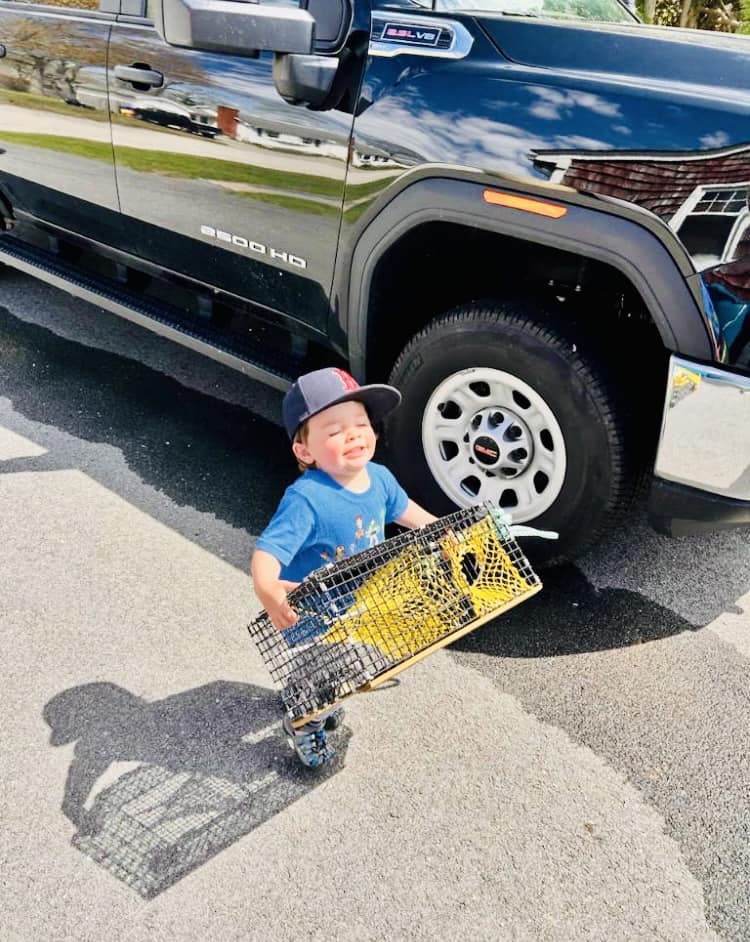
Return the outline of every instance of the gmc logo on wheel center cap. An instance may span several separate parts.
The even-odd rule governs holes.
[[[476,458],[480,463],[488,465],[496,463],[500,456],[500,450],[496,442],[491,438],[487,436],[481,436],[473,442],[473,451]]]

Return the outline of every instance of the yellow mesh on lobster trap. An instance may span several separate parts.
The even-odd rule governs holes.
[[[435,549],[426,554],[420,545],[408,546],[392,560],[384,564],[367,577],[355,592],[352,606],[338,619],[334,627],[320,639],[324,642],[358,642],[375,646],[391,659],[398,660],[413,655],[466,623],[467,612],[477,618],[494,611],[533,588],[528,580],[521,575],[500,541],[492,519],[489,515],[467,529],[443,536]]]
[[[513,537],[501,513],[485,505],[460,510],[418,530],[404,532],[369,549],[315,571],[288,598],[300,620],[288,630],[278,631],[263,612],[248,628],[274,680],[281,685],[284,704],[296,723],[322,712],[352,692],[370,688],[410,666],[428,654],[489,620],[541,589],[541,583]]]

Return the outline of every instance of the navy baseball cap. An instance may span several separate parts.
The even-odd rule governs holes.
[[[320,412],[336,404],[347,401],[358,401],[364,404],[373,423],[380,421],[401,403],[401,393],[394,387],[383,384],[372,384],[360,386],[350,374],[340,368],[324,368],[300,376],[286,393],[282,404],[283,422],[290,439],[294,436],[301,424]]]

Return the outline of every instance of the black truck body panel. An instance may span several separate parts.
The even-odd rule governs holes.
[[[434,257],[449,266],[453,246],[479,236],[493,271],[482,279],[482,295],[519,295],[536,278],[540,294],[574,296],[596,283],[595,300],[620,294],[618,315],[653,323],[663,365],[672,358],[663,423],[674,435],[676,393],[695,392],[690,409],[710,402],[712,378],[700,377],[700,364],[720,368],[744,395],[750,362],[750,38],[646,27],[613,3],[612,22],[444,12],[402,2],[354,0],[337,26],[328,9],[316,49],[335,56],[337,68],[310,72],[313,83],[335,73],[333,84],[312,107],[289,96],[290,68],[283,98],[274,82],[274,51],[233,53],[169,45],[138,0],[103,0],[97,10],[1,0],[0,22],[0,212],[11,234],[0,237],[0,258],[157,330],[283,388],[296,371],[325,360],[347,364],[359,379],[386,380],[394,351],[378,339],[392,332],[394,350],[441,312],[439,279],[450,275],[407,253],[431,250],[444,234],[451,242]],[[664,532],[747,523],[748,494],[720,494],[687,485],[679,478],[656,478],[649,511]],[[397,256],[406,296],[418,296],[420,278],[432,280],[424,312],[390,306],[389,267]],[[176,290],[172,300],[139,297],[143,284],[161,280]],[[668,386],[666,366],[654,385]],[[459,300],[475,299],[469,285]]]

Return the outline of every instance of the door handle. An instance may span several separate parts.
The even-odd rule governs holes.
[[[162,73],[143,66],[128,66],[116,65],[114,69],[115,77],[119,80],[137,85],[143,85],[153,87],[161,87],[164,81],[164,77]]]

